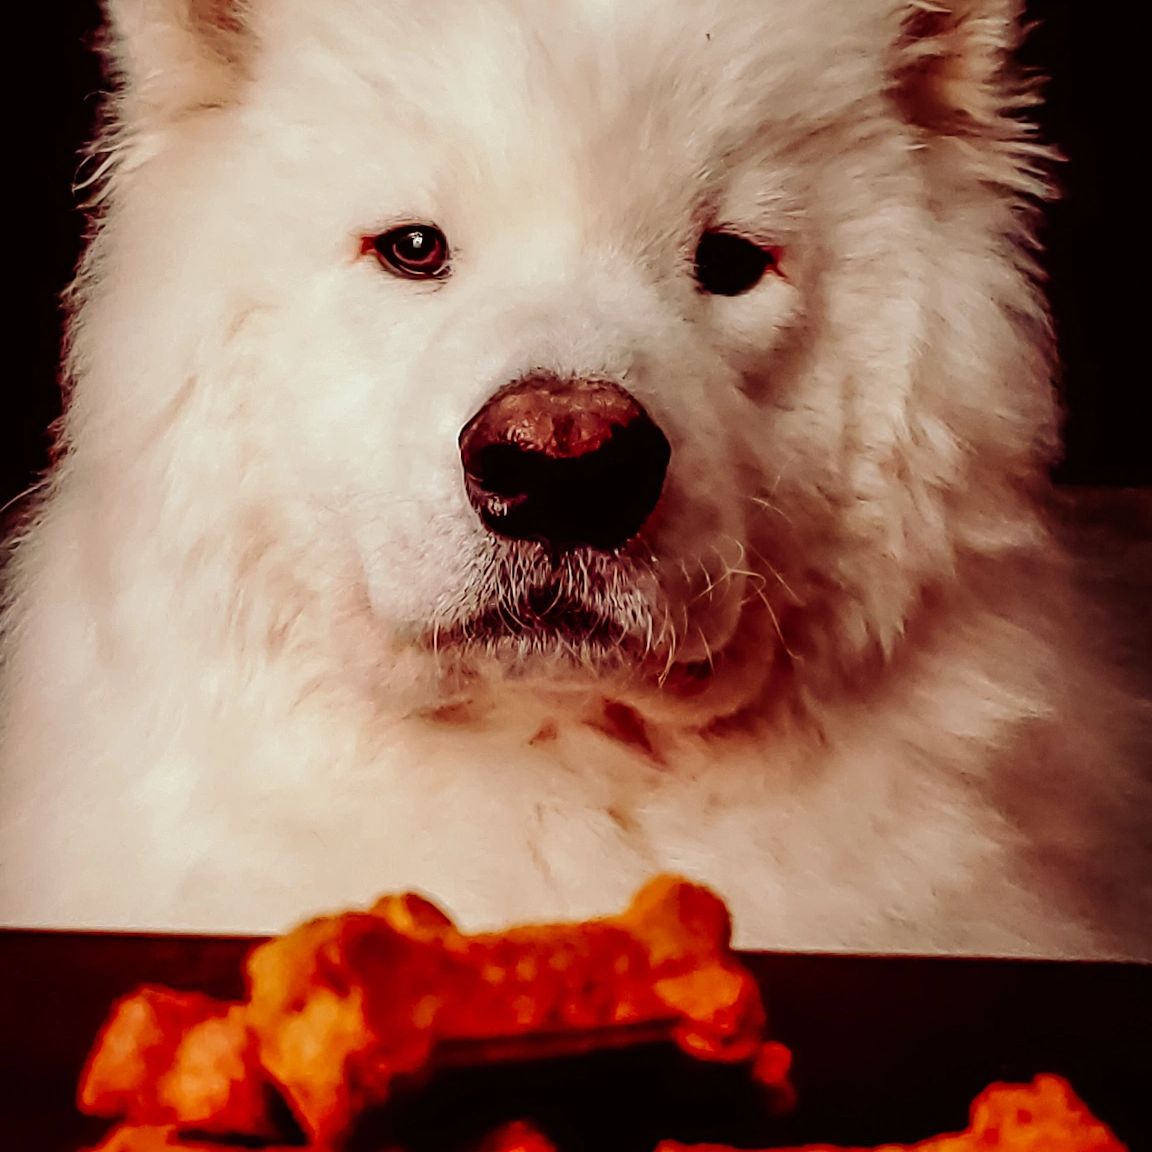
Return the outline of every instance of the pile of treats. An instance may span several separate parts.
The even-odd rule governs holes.
[[[230,1146],[341,1152],[363,1115],[386,1107],[393,1092],[442,1068],[562,1056],[654,1041],[671,1042],[694,1059],[740,1065],[777,1104],[789,1101],[787,1049],[765,1038],[765,1012],[755,980],[730,950],[730,920],[724,903],[708,890],[670,876],[647,883],[622,915],[583,923],[518,928],[502,933],[465,935],[434,904],[414,895],[384,897],[371,910],[318,918],[252,950],[246,966],[248,997],[241,1003],[153,987],[142,988],[114,1005],[89,1058],[78,1093],[82,1111],[119,1122],[95,1152],[220,1152]],[[1026,1086],[993,1085],[974,1103],[969,1131],[915,1146],[921,1152],[1123,1152],[1123,1147],[1057,1077],[1045,1076]],[[545,1135],[521,1123],[492,1134],[482,1152],[556,1152]],[[687,1152],[688,1146],[665,1141],[657,1152]],[[714,1144],[693,1152],[721,1152]]]

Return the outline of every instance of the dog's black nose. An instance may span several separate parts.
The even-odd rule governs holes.
[[[493,532],[510,538],[533,539],[562,549],[583,546],[605,551],[615,550],[635,536],[657,504],[670,456],[668,440],[638,402],[619,386],[602,380],[563,380],[548,376],[535,376],[512,383],[496,393],[461,431],[459,445],[469,499],[486,526]]]

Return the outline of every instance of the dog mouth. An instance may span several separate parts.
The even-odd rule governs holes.
[[[590,548],[559,550],[534,542],[490,537],[481,541],[451,591],[441,596],[434,611],[411,638],[427,652],[435,656],[442,675],[475,674],[571,682],[658,683],[663,689],[683,673],[696,691],[702,681],[712,678],[743,610],[746,589],[739,578],[726,579],[723,570],[661,558],[640,538],[611,553]]]
[[[622,623],[606,616],[592,605],[575,598],[559,586],[534,588],[518,602],[497,604],[483,610],[461,625],[461,630],[475,642],[496,643],[503,641],[526,642],[541,649],[553,646],[558,648],[595,646],[620,647],[627,642],[628,630]]]
[[[565,663],[616,665],[637,663],[654,654],[660,643],[660,629],[656,627],[656,583],[651,573],[633,557],[582,549],[556,554],[527,542],[507,542],[496,548],[483,561],[466,588],[425,634],[425,645],[441,653],[474,653],[497,657],[504,665],[514,665],[529,657],[546,657]]]

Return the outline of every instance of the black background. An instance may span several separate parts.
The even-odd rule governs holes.
[[[1058,146],[1066,158],[1059,175],[1063,198],[1048,208],[1042,236],[1060,350],[1060,387],[1066,411],[1065,456],[1055,475],[1062,482],[1116,486],[1152,484],[1152,456],[1137,410],[1142,372],[1125,353],[1135,348],[1138,325],[1122,314],[1116,298],[1144,290],[1135,286],[1121,293],[1119,273],[1108,274],[1104,266],[1128,240],[1116,220],[1103,221],[1100,126],[1110,119],[1104,107],[1102,39],[1093,34],[1102,21],[1094,5],[1090,28],[1076,0],[1030,0],[1027,16],[1038,23],[1022,50],[1025,64],[1051,77],[1041,118],[1044,138]],[[85,225],[73,185],[80,171],[79,150],[92,131],[101,83],[99,64],[91,46],[100,20],[96,0],[68,0],[34,8],[27,73],[32,87],[14,90],[8,114],[19,118],[21,105],[30,111],[32,162],[21,177],[21,191],[28,197],[27,228],[14,247],[26,253],[15,296],[18,326],[8,334],[17,349],[11,374],[0,383],[0,507],[26,487],[47,462],[50,423],[59,411],[57,371],[61,333],[60,296],[74,269]]]

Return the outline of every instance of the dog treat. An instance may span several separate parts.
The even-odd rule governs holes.
[[[93,1114],[125,1118],[130,1124],[266,1139],[278,1137],[274,1105],[284,1102],[309,1140],[338,1146],[363,1111],[386,1102],[397,1077],[424,1075],[437,1067],[565,1055],[649,1041],[671,1041],[697,1059],[749,1064],[754,1079],[785,1094],[789,1054],[780,1044],[764,1044],[765,1017],[757,985],[729,949],[730,923],[726,907],[712,892],[677,878],[661,876],[643,887],[623,915],[584,923],[515,928],[503,933],[463,935],[437,906],[415,895],[384,897],[371,910],[318,918],[254,949],[247,962],[249,997],[244,1004],[228,1004],[197,995],[146,988],[116,1004],[85,1070],[80,1089],[81,1108]]]
[[[116,1003],[82,1075],[78,1100],[83,1111],[99,1116],[122,1116],[135,1124],[148,1126],[180,1123],[210,1133],[275,1137],[277,1129],[267,1110],[270,1098],[267,1079],[258,1062],[255,1039],[247,1025],[245,1009],[198,994],[146,987]]]
[[[321,918],[256,949],[248,960],[251,1020],[261,1044],[261,1059],[308,1135],[319,1140],[338,1140],[362,1110],[386,1099],[394,1078],[433,1067],[566,1054],[665,1038],[699,1059],[754,1061],[763,1043],[764,1015],[756,983],[729,951],[730,923],[725,905],[708,890],[665,876],[645,885],[622,916],[580,924],[517,928],[500,934],[463,935],[436,906],[417,896],[385,897],[368,913]]]
[[[654,1040],[672,1042],[697,1059],[747,1064],[750,1079],[790,1103],[788,1048],[764,1040],[765,1016],[756,983],[729,949],[729,916],[722,900],[706,889],[668,875],[649,882],[619,916],[581,923],[520,927],[502,933],[463,934],[437,906],[416,895],[385,896],[369,910],[317,918],[253,949],[247,961],[248,999],[238,1004],[198,994],[145,986],[114,1004],[82,1075],[78,1098],[83,1111],[123,1121],[94,1152],[178,1152],[240,1144],[287,1145],[303,1133],[312,1152],[337,1152],[364,1111],[387,1103],[397,1081],[446,1067],[574,1054]],[[1123,1146],[1057,1076],[1045,1075],[1026,1085],[994,1084],[974,1101],[968,1130],[908,1146],[886,1145],[872,1152],[1123,1152]],[[483,1152],[556,1152],[548,1139],[527,1123],[500,1128],[482,1144]],[[722,1146],[663,1143],[655,1152],[732,1152]],[[792,1152],[838,1152],[814,1144]]]
[[[969,1127],[965,1132],[931,1138],[913,1145],[885,1145],[872,1149],[835,1148],[828,1145],[809,1145],[791,1150],[777,1149],[773,1152],[991,1152],[1127,1152],[1126,1148],[1106,1126],[1094,1117],[1063,1078],[1052,1075],[1040,1075],[1029,1084],[993,1084],[978,1096],[971,1107]],[[655,1152],[737,1152],[729,1147],[714,1144],[690,1145],[665,1140]]]

